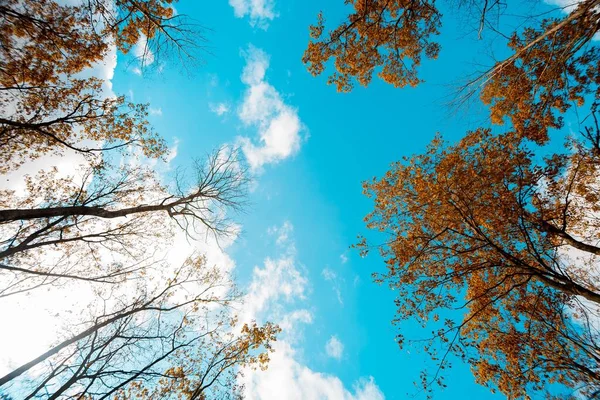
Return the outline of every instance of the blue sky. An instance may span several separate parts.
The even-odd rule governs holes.
[[[182,167],[222,145],[240,146],[251,168],[253,180],[247,212],[234,216],[242,232],[226,250],[235,263],[235,274],[248,295],[248,318],[271,319],[285,328],[271,368],[265,373],[249,373],[246,382],[250,399],[311,398],[403,399],[409,396],[424,397],[413,384],[422,368],[435,366],[416,348],[399,350],[394,341],[396,330],[390,322],[394,316],[393,292],[372,282],[370,274],[383,269],[382,260],[374,254],[362,260],[350,246],[359,234],[366,234],[363,219],[373,205],[362,195],[361,182],[384,173],[391,162],[422,151],[438,131],[448,140],[456,140],[467,130],[486,122],[476,105],[467,112],[452,113],[447,106],[453,86],[479,65],[491,63],[484,50],[489,43],[480,42],[454,10],[446,9],[441,36],[442,52],[437,62],[426,61],[420,71],[426,82],[417,88],[395,89],[375,79],[369,88],[357,87],[351,94],[340,94],[325,84],[325,77],[312,78],[300,61],[308,39],[308,28],[322,7],[331,24],[341,19],[346,11],[342,1],[301,1],[289,0],[194,2],[185,0],[175,5],[179,14],[187,14],[206,28],[209,49],[202,64],[185,70],[174,64],[161,64],[151,73],[139,74],[136,65],[119,58],[112,83],[114,91],[151,104],[151,122],[177,152],[171,164]],[[446,377],[447,389],[435,392],[438,399],[487,399],[500,398],[474,382],[468,367],[457,361]],[[400,329],[408,338],[418,338],[426,334],[409,322]]]

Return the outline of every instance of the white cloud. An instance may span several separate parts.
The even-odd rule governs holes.
[[[348,261],[348,257],[345,253],[340,255],[340,260],[342,264],[346,264]]]
[[[336,337],[338,336],[332,335],[325,345],[325,350],[327,355],[332,358],[339,360],[341,360],[343,355],[344,347],[343,343]]]
[[[292,332],[294,327],[299,323],[309,324],[313,322],[313,316],[311,312],[305,309],[300,309],[289,313],[285,315],[279,325],[282,330],[287,332],[288,334]]]
[[[258,144],[246,137],[239,138],[238,141],[253,171],[259,171],[265,164],[276,163],[293,155],[299,151],[301,142],[301,132],[303,127],[296,109],[288,105],[283,101],[279,92],[265,80],[265,74],[269,64],[269,57],[261,50],[253,46],[249,46],[248,50],[244,53],[246,64],[241,77],[242,82],[248,85],[243,102],[238,113],[240,120],[247,126],[252,126],[258,128]]]
[[[582,1],[579,0],[544,0],[547,4],[552,5],[554,5],[562,8],[565,13],[569,13],[573,11],[577,5]]]
[[[218,116],[222,116],[230,111],[230,106],[224,103],[210,103],[209,106],[210,111],[218,115]]]
[[[282,399],[293,400],[384,400],[384,396],[374,381],[372,377],[360,379],[354,383],[352,392],[345,388],[343,383],[338,377],[328,374],[316,372],[304,365],[298,361],[296,351],[286,342],[277,341],[274,347],[275,351],[272,355],[267,371],[246,373],[242,381],[245,387],[245,392],[247,400],[278,400]]]
[[[0,329],[0,377],[25,363],[33,359],[49,349],[64,330],[63,325],[68,320],[73,320],[72,310],[79,310],[82,304],[91,303],[92,291],[76,290],[77,285],[69,285],[69,296],[62,291],[40,289],[30,296],[13,295],[2,299],[0,303],[0,311],[7,322],[11,321],[9,326],[4,329]]]
[[[304,327],[313,323],[313,313],[307,309],[297,309],[290,312],[284,313],[283,317],[278,320],[278,324],[282,331],[282,340],[293,346],[303,341],[304,335]]]
[[[142,68],[150,65],[154,63],[155,57],[153,51],[149,48],[147,39],[145,35],[140,35],[139,39],[133,48],[133,54],[139,62]]]
[[[333,281],[337,279],[337,275],[335,272],[328,268],[326,268],[322,270],[322,275],[325,280],[329,281]]]
[[[289,221],[285,221],[281,226],[274,226],[270,227],[267,231],[269,235],[276,235],[276,244],[281,246],[287,244],[289,242],[294,229],[293,225]]]
[[[278,321],[287,339],[296,335],[300,323],[308,324],[312,322],[312,313],[305,308],[298,308],[298,301],[305,300],[309,287],[308,279],[303,274],[304,270],[297,261],[295,243],[292,237],[293,226],[289,221],[285,221],[281,226],[275,226],[268,228],[267,232],[270,236],[274,236],[280,252],[279,256],[274,259],[269,257],[264,260],[262,267],[256,266],[253,271],[252,279],[244,303],[244,309],[240,316],[241,323],[248,322],[252,320],[261,321]]]
[[[150,107],[149,110],[150,115],[158,116],[162,116],[163,114],[162,110],[159,106],[159,108],[154,108]]]
[[[168,152],[165,159],[165,164],[166,162],[167,167],[169,167],[171,162],[176,158],[178,154],[178,150],[179,140],[175,137],[174,143],[170,148],[169,146]]]
[[[279,15],[274,10],[274,0],[229,0],[229,4],[234,8],[234,15],[238,18],[249,17],[251,26],[267,30],[270,21]]]
[[[270,227],[267,232],[270,236],[274,236],[280,253],[276,258],[267,257],[261,267],[257,266],[254,268],[251,282],[244,300],[244,307],[240,315],[240,323],[246,323],[254,320],[260,322],[271,321],[279,324],[282,331],[282,335],[287,342],[296,342],[300,338],[302,331],[302,324],[312,324],[313,317],[312,313],[304,307],[300,308],[299,301],[305,300],[309,287],[308,280],[304,274],[304,270],[297,261],[295,243],[292,237],[293,226],[289,221],[285,221],[281,226]]]
[[[369,377],[368,379],[362,378],[357,381],[353,386],[355,390],[355,400],[384,400],[385,397],[379,388],[376,384],[373,377]]]
[[[207,74],[208,81],[208,85],[211,87],[215,87],[219,86],[219,78],[217,74],[214,74],[211,73]]]
[[[253,279],[245,300],[246,305],[245,312],[241,318],[242,322],[247,322],[251,320],[265,320],[264,313],[278,311],[279,306],[284,302],[292,303],[295,299],[300,299],[304,298],[307,285],[307,280],[300,272],[296,266],[296,261],[294,255],[285,255],[276,259],[266,258],[263,267],[255,267],[253,273]]]
[[[351,390],[345,388],[343,382],[336,376],[317,372],[307,367],[301,360],[301,351],[294,346],[301,341],[302,324],[312,323],[313,318],[312,313],[305,308],[298,308],[300,301],[305,301],[308,288],[308,280],[297,267],[295,244],[293,238],[293,225],[288,220],[280,226],[269,228],[268,233],[275,238],[284,254],[276,261],[266,258],[263,268],[254,268],[252,283],[244,305],[249,308],[251,315],[260,316],[259,320],[276,322],[282,329],[282,334],[278,341],[273,344],[274,352],[270,356],[269,368],[265,371],[257,371],[245,368],[239,382],[244,385],[245,397],[250,400],[320,400],[324,399],[335,400],[383,400],[384,396],[372,378],[362,378],[355,382]],[[333,354],[341,356],[344,347],[338,339],[338,343],[333,342]]]
[[[340,280],[335,272],[329,268],[324,268],[321,273],[321,274],[326,281],[332,282],[332,288],[336,295],[338,301],[340,305],[343,305],[343,297],[342,299]]]
[[[133,69],[132,67],[132,72],[137,75],[140,76],[142,75],[142,70],[138,67],[134,67]]]

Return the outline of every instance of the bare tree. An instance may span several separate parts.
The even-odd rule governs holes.
[[[204,257],[192,257],[174,272],[163,251],[175,242],[176,235],[183,235],[201,251],[201,234],[221,238],[233,232],[228,216],[244,206],[247,174],[235,151],[222,149],[195,163],[191,173],[180,172],[173,181],[158,174],[151,163],[167,157],[169,151],[163,139],[153,131],[147,120],[148,105],[134,104],[112,94],[101,79],[86,77],[87,69],[112,57],[115,47],[143,68],[172,55],[188,64],[205,48],[201,28],[183,15],[176,15],[171,0],[83,0],[78,6],[52,0],[8,0],[0,3],[0,174],[21,173],[24,164],[36,159],[55,160],[66,155],[76,155],[83,168],[64,176],[52,165],[31,175],[24,175],[24,194],[9,187],[0,189],[0,301],[46,287],[66,291],[80,287],[92,300],[86,299],[66,332],[51,348],[0,378],[0,396],[31,399],[94,398],[237,398],[241,392],[236,377],[241,366],[265,367],[278,328],[271,324],[238,326],[230,306],[239,296],[223,269],[206,267]],[[35,291],[43,299],[43,291]]]
[[[24,399],[39,398],[51,399],[72,398],[153,398],[149,393],[161,393],[160,398],[178,398],[179,394],[189,399],[220,398],[221,394],[234,394],[240,390],[235,381],[240,366],[265,367],[278,327],[270,324],[259,326],[252,324],[239,327],[232,316],[230,306],[239,300],[239,295],[232,283],[216,268],[208,268],[203,257],[189,258],[161,287],[149,289],[145,285],[138,285],[134,296],[124,291],[105,298],[97,305],[100,314],[79,325],[85,328],[66,338],[39,356],[0,378],[0,386],[5,392]]]
[[[0,210],[0,273],[29,277],[28,285],[58,279],[79,279],[100,282],[118,281],[141,268],[140,264],[148,257],[148,250],[156,240],[166,240],[181,228],[189,237],[205,233],[217,237],[229,234],[231,230],[226,214],[238,210],[244,205],[246,174],[234,151],[220,150],[202,161],[196,162],[194,169],[195,179],[191,182],[180,175],[171,186],[172,194],[160,183],[152,170],[137,166],[125,166],[115,169],[106,164],[86,170],[78,184],[71,178],[56,178],[52,172],[27,178],[28,194],[14,204],[19,207]],[[23,282],[13,288],[14,281],[7,281],[9,286],[2,289],[4,294],[23,291]],[[103,263],[109,253],[112,261]]]

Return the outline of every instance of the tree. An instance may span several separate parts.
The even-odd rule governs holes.
[[[73,398],[184,398],[193,399],[222,398],[239,395],[241,388],[235,383],[239,367],[266,367],[271,346],[279,329],[270,323],[260,326],[253,323],[239,326],[228,309],[234,302],[239,301],[235,288],[218,269],[207,267],[203,257],[192,257],[176,270],[163,287],[139,289],[132,295],[125,292],[113,293],[113,297],[105,297],[100,307],[104,312],[79,325],[80,332],[61,341],[40,356],[0,378],[0,385],[6,392],[25,399],[44,397],[50,399]],[[26,372],[35,368],[35,373],[27,376]]]
[[[182,176],[172,189],[160,184],[153,170],[142,166],[121,166],[117,168],[105,163],[87,168],[79,181],[72,176],[57,178],[55,169],[26,179],[26,194],[19,196],[7,192],[0,213],[0,225],[4,236],[0,242],[0,275],[5,277],[6,286],[0,287],[0,297],[27,291],[42,285],[59,284],[65,280],[73,279],[108,283],[119,282],[140,271],[151,256],[147,249],[156,247],[156,240],[167,241],[179,228],[191,237],[203,233],[219,236],[230,233],[230,226],[222,213],[239,210],[244,204],[246,176],[238,161],[236,153],[224,149],[195,164],[195,181],[187,182]]]
[[[192,60],[196,57],[202,38],[198,27],[189,23],[183,15],[173,16],[172,1],[148,0],[126,0],[114,2],[103,0],[84,0],[77,6],[59,3],[53,0],[25,1],[10,0],[0,5],[0,48],[0,105],[2,112],[0,119],[0,173],[5,173],[21,166],[24,162],[49,154],[63,154],[68,150],[90,156],[110,149],[139,147],[145,156],[156,158],[165,155],[166,148],[163,141],[149,126],[146,120],[147,106],[126,102],[124,96],[114,97],[103,88],[103,82],[94,77],[83,78],[81,72],[114,56],[111,52],[114,47],[127,54],[134,45],[141,48],[141,64],[145,67],[147,57],[167,56],[172,49],[181,59]]]
[[[597,322],[600,314],[598,195],[599,130],[597,110],[600,93],[600,52],[592,39],[600,27],[599,1],[588,0],[577,3],[569,14],[550,17],[505,37],[512,55],[498,62],[459,89],[457,100],[459,104],[477,95],[489,107],[491,124],[502,125],[502,133],[493,133],[489,126],[470,132],[456,144],[447,144],[438,136],[425,153],[394,163],[384,177],[365,183],[365,193],[375,200],[374,211],[366,217],[368,227],[382,232],[386,239],[381,246],[362,238],[358,245],[364,255],[376,247],[387,265],[387,272],[375,275],[376,281],[388,283],[398,293],[396,325],[409,318],[433,327],[432,336],[418,341],[438,364],[435,372],[421,374],[421,384],[428,392],[435,383],[444,386],[443,371],[450,366],[451,354],[470,364],[477,381],[511,398],[526,397],[534,392],[546,391],[551,383],[560,383],[592,398],[600,394],[600,333]],[[435,58],[442,49],[434,41],[442,20],[433,2],[414,2],[366,0],[347,2],[354,8],[346,21],[326,34],[323,15],[310,30],[311,39],[302,60],[314,76],[322,73],[330,59],[336,71],[328,79],[341,91],[350,91],[355,81],[367,87],[376,71],[383,80],[397,87],[421,84],[417,69],[423,57]],[[550,143],[552,132],[563,127],[565,113],[572,109],[582,116],[579,136],[568,139],[566,153],[554,153],[541,147]],[[463,12],[477,15],[478,36],[487,30],[500,32],[489,18],[491,9],[499,13],[500,2],[460,2]],[[401,331],[397,339],[401,345],[406,341]]]
[[[158,57],[172,47],[180,57],[193,57],[199,42],[194,34],[200,32],[182,15],[173,15],[172,1],[146,0],[126,0],[120,1],[86,0],[75,6],[50,0],[21,2],[11,0],[0,5],[2,40],[0,78],[0,147],[0,173],[6,174],[20,170],[24,163],[35,159],[79,155],[83,170],[79,184],[73,180],[76,176],[59,177],[53,168],[25,178],[26,196],[3,189],[1,226],[0,271],[14,276],[0,291],[0,296],[23,292],[31,282],[35,287],[68,278],[109,282],[124,279],[127,271],[139,270],[140,259],[136,259],[134,241],[168,236],[168,225],[157,223],[156,214],[165,212],[190,235],[198,222],[218,234],[226,230],[217,217],[223,207],[234,209],[240,206],[245,179],[232,154],[217,152],[207,165],[196,164],[197,182],[166,188],[151,169],[141,166],[141,157],[160,158],[169,152],[164,142],[150,127],[147,120],[147,105],[135,105],[106,92],[103,82],[95,77],[85,78],[86,69],[109,58],[114,47],[126,52],[136,45]],[[134,258],[127,267],[122,260],[113,261],[107,268],[99,267],[100,250]],[[139,246],[138,255],[145,253]]]
[[[459,103],[479,92],[482,103],[489,105],[492,124],[503,124],[508,118],[517,137],[532,140],[542,145],[548,141],[548,130],[562,127],[563,121],[561,115],[573,105],[581,107],[589,95],[599,97],[600,74],[597,68],[599,47],[589,44],[599,28],[598,0],[586,0],[579,3],[574,11],[561,18],[546,18],[536,27],[527,27],[521,32],[515,32],[508,37],[507,45],[514,53],[506,59],[501,60],[460,89]],[[339,91],[346,92],[352,90],[355,81],[367,87],[376,69],[379,77],[396,87],[421,84],[417,70],[423,56],[435,59],[441,50],[440,45],[432,40],[441,25],[440,13],[432,2],[424,1],[415,2],[367,0],[349,1],[355,10],[344,22],[325,36],[325,20],[320,13],[316,24],[310,27],[310,41],[302,59],[313,76],[323,73],[327,62],[332,59],[336,70],[328,80],[329,85],[334,83]],[[477,2],[468,2],[466,7],[480,11],[478,34],[487,26],[490,10],[499,7],[499,2],[485,2],[482,6]]]
[[[3,61],[1,81],[4,87],[13,89],[35,87],[42,85],[59,83],[64,75],[70,77],[90,67],[96,62],[103,60],[113,45],[126,54],[137,44],[142,44],[142,56],[148,53],[161,53],[171,47],[181,56],[192,58],[198,55],[194,52],[204,40],[198,26],[191,24],[185,15],[175,15],[172,5],[176,0],[118,0],[114,2],[103,0],[83,0],[77,5],[61,3],[51,0],[31,1],[6,0],[0,8],[3,19],[1,27],[2,34],[2,47],[0,55]]]
[[[325,19],[322,12],[318,15],[317,23],[310,27],[310,40],[302,59],[311,73],[316,76],[324,72],[327,62],[332,58],[335,71],[328,79],[328,84],[335,84],[339,91],[346,92],[353,88],[355,80],[365,87],[370,83],[374,72],[379,69],[377,75],[386,82],[398,87],[409,85],[415,86],[421,82],[417,70],[423,57],[435,59],[441,50],[440,46],[434,39],[441,26],[441,14],[432,1],[402,1],[352,0],[347,2],[354,10],[338,27],[325,34]],[[575,11],[562,19],[548,18],[541,23],[541,29],[526,28],[524,39],[516,31],[510,38],[509,45],[515,52],[511,57],[498,63],[475,81],[479,82],[507,74],[497,74],[508,66],[521,64],[533,67],[534,56],[540,54],[539,48],[545,45],[556,59],[551,68],[564,69],[565,65],[595,34],[599,18],[597,10],[598,0],[587,0],[579,3]],[[479,37],[488,25],[493,28],[496,24],[489,20],[491,11],[500,8],[500,2],[459,1],[459,4],[465,8],[465,12],[479,14],[477,20]],[[549,76],[555,72],[539,69],[538,74]],[[553,90],[566,89],[557,85]]]
[[[517,139],[525,138],[540,144],[548,143],[548,130],[563,128],[563,114],[571,107],[580,108],[583,115],[587,112],[583,107],[587,99],[600,97],[600,73],[597,67],[600,51],[598,47],[589,43],[599,29],[600,17],[597,8],[600,4],[597,0],[583,2],[571,13],[562,19],[548,19],[543,21],[540,28],[527,28],[520,34],[513,34],[508,44],[514,52],[512,56],[495,64],[492,68],[476,80],[481,88],[481,100],[490,106],[491,123],[502,125],[507,118]]]
[[[170,151],[147,121],[148,105],[134,104],[114,95],[107,84],[89,71],[115,56],[114,52],[131,53],[141,68],[148,68],[154,58],[174,55],[189,63],[203,42],[199,29],[182,15],[174,15],[173,0],[82,0],[78,5],[52,0],[7,0],[0,5],[0,174],[23,174],[24,189],[0,188],[0,301],[9,296],[30,295],[34,289],[51,286],[72,295],[77,287],[94,298],[89,304],[82,300],[75,319],[53,347],[0,378],[1,398],[173,398],[204,399],[242,396],[236,377],[241,367],[266,367],[271,345],[280,329],[271,323],[238,325],[231,307],[240,296],[222,268],[206,266],[206,260],[197,254],[175,269],[160,251],[172,244],[176,235],[183,234],[201,250],[203,234],[221,238],[233,231],[227,216],[244,205],[246,172],[234,149],[222,149],[195,164],[192,174],[178,173],[173,181],[160,175],[151,165]],[[67,176],[52,164],[63,157],[76,158]],[[46,166],[32,174],[22,172],[35,159]],[[43,298],[43,290],[34,293]]]
[[[317,75],[322,73],[328,60],[333,57],[336,70],[328,80],[328,84],[335,84],[338,90],[344,92],[350,91],[353,86],[353,78],[366,87],[370,82],[375,68],[383,67],[378,74],[380,78],[396,87],[403,87],[407,85],[416,86],[420,81],[417,75],[417,69],[421,62],[422,55],[436,59],[440,46],[429,38],[436,35],[440,26],[440,14],[433,2],[427,1],[408,2],[396,1],[392,2],[376,0],[357,0],[348,2],[354,7],[354,12],[338,27],[332,30],[328,35],[324,35],[325,21],[322,12],[318,17],[317,24],[310,27],[311,39],[302,59],[312,74]]]
[[[367,217],[368,227],[390,234],[387,242],[379,248],[388,268],[387,273],[377,276],[378,281],[387,283],[398,292],[398,313],[395,323],[411,318],[438,326],[429,342],[439,341],[448,352],[438,356],[439,348],[430,343],[425,348],[440,363],[437,373],[422,382],[427,388],[447,366],[449,351],[471,364],[479,382],[498,389],[508,397],[525,397],[530,390],[544,390],[548,383],[558,382],[575,387],[582,383],[587,385],[582,392],[591,394],[600,388],[599,357],[600,333],[591,321],[600,307],[600,287],[592,269],[586,270],[584,262],[568,257],[570,247],[589,254],[588,262],[596,263],[600,250],[596,245],[598,231],[581,201],[598,195],[598,189],[589,179],[596,176],[595,170],[586,170],[580,158],[590,157],[596,150],[574,146],[574,155],[551,158],[544,166],[534,164],[532,152],[515,146],[510,136],[492,136],[488,129],[470,133],[456,145],[447,148],[439,138],[432,144],[427,153],[396,164],[383,178],[364,185],[366,193],[375,199],[375,210]],[[439,316],[450,315],[455,310],[464,310],[464,318],[457,323],[452,317],[438,324]],[[365,253],[371,248],[364,240],[360,246]],[[405,341],[400,333],[399,344]]]

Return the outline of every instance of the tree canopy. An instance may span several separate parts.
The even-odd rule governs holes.
[[[77,3],[49,0],[7,0],[0,5],[0,172],[10,183],[0,188],[0,301],[26,295],[42,298],[49,292],[40,289],[63,290],[83,297],[73,320],[64,321],[64,330],[48,350],[0,377],[0,397],[16,398],[207,399],[238,398],[244,394],[236,379],[242,368],[266,368],[279,329],[275,324],[240,323],[234,314],[243,298],[223,266],[209,265],[203,251],[207,236],[219,239],[232,233],[229,215],[245,206],[246,170],[234,149],[222,148],[195,163],[192,170],[167,179],[152,166],[169,155],[167,143],[148,123],[148,104],[137,104],[113,93],[109,83],[92,71],[116,61],[116,51],[135,57],[142,68],[148,67],[147,58],[175,56],[178,62],[194,62],[203,43],[202,30],[184,15],[175,15],[172,0],[83,0]],[[195,243],[195,251],[177,266],[160,252],[171,245],[179,235]],[[63,158],[70,160],[70,171],[61,171],[55,166]],[[1,329],[18,329],[7,325]]]
[[[458,104],[477,95],[489,112],[489,124],[467,133],[456,143],[447,143],[439,134],[424,153],[393,163],[387,173],[364,184],[365,194],[374,200],[374,210],[365,218],[368,228],[384,233],[384,244],[362,238],[357,246],[364,256],[375,248],[385,260],[386,272],[373,274],[377,282],[388,284],[397,293],[395,325],[412,318],[433,329],[431,336],[420,341],[437,365],[435,371],[423,372],[420,383],[429,392],[433,383],[444,386],[443,371],[450,366],[451,354],[470,364],[476,381],[511,398],[525,398],[539,391],[551,397],[550,384],[559,383],[590,399],[600,394],[600,289],[598,203],[598,165],[599,145],[598,105],[600,98],[600,52],[594,37],[600,29],[599,1],[587,0],[576,3],[568,13],[550,13],[542,19],[527,18],[528,25],[504,37],[509,53],[460,88],[456,94]],[[329,66],[334,70],[327,82],[343,92],[352,91],[355,81],[367,87],[374,74],[395,87],[422,85],[418,70],[423,58],[435,59],[444,49],[435,41],[443,20],[435,2],[359,0],[347,2],[351,11],[341,24],[328,30],[322,13],[318,15],[317,24],[310,27],[310,40],[302,60],[313,75],[321,75]],[[462,2],[460,12],[476,16],[477,34],[500,34],[490,16],[492,11],[501,16],[500,2]],[[578,133],[568,138],[564,152],[547,150],[556,131],[564,127],[565,115],[572,110],[580,115]],[[398,337],[399,346],[407,345],[401,327]]]

